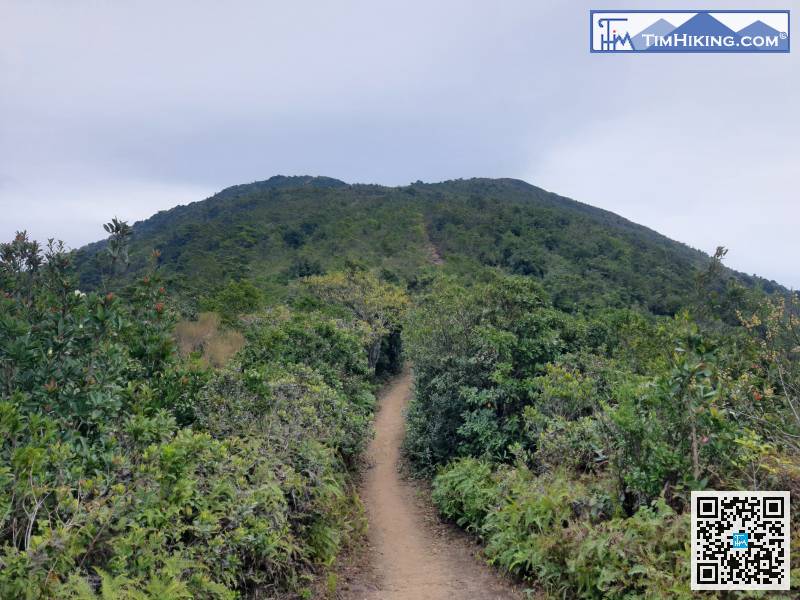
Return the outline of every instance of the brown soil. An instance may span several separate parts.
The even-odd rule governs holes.
[[[406,372],[386,388],[382,396],[375,424],[376,434],[368,451],[368,469],[364,477],[362,495],[369,524],[368,545],[363,554],[362,564],[343,575],[340,581],[340,594],[347,600],[510,600],[523,596],[481,561],[478,547],[464,535],[439,521],[431,507],[424,488],[403,478],[400,473],[401,445],[405,428],[403,412],[411,393],[411,374]]]
[[[436,246],[431,243],[428,247],[429,254],[431,262],[435,265],[442,265],[444,262]]]

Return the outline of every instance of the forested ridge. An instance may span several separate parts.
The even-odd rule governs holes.
[[[384,279],[414,283],[428,262],[431,243],[446,260],[445,270],[476,281],[487,266],[541,280],[556,307],[570,311],[589,306],[640,307],[656,314],[673,314],[686,304],[692,291],[691,274],[711,259],[705,254],[609,212],[550,193],[522,181],[509,179],[470,179],[431,184],[420,183],[394,188],[375,185],[351,185],[325,177],[275,177],[265,181],[231,187],[208,199],[160,213],[132,227],[130,276],[142,273],[152,248],[160,249],[160,269],[172,288],[208,304],[227,282],[245,280],[253,283],[268,301],[285,298],[286,284],[302,276],[343,269],[349,263],[378,271]],[[103,267],[103,242],[80,250],[76,258],[82,288],[95,289],[102,284]],[[776,283],[739,273],[730,273],[746,287],[760,287],[770,292],[780,288]]]
[[[408,412],[404,451],[410,471],[433,482],[433,501],[441,514],[480,539],[488,562],[542,595],[572,598],[689,598],[689,494],[693,489],[800,489],[800,320],[796,295],[775,283],[726,269],[724,247],[711,257],[611,213],[558,196],[518,180],[474,179],[390,188],[309,177],[278,177],[225,190],[207,200],[165,211],[132,226],[115,218],[105,226],[106,240],[72,252],[54,241],[42,247],[22,232],[0,250],[0,598],[282,598],[337,597],[337,556],[360,544],[366,524],[355,484],[371,428],[377,386],[411,363],[415,390]],[[791,519],[795,540],[800,524],[796,507]]]

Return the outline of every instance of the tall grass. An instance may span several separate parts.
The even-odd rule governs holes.
[[[235,330],[223,328],[218,314],[211,312],[199,313],[197,321],[183,320],[176,325],[174,335],[180,354],[185,358],[195,352],[204,364],[217,368],[224,366],[245,344],[245,340],[242,334]]]

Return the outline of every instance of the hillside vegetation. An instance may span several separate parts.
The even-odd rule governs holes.
[[[410,359],[416,383],[407,418],[405,453],[414,472],[433,481],[433,499],[441,514],[482,539],[489,562],[554,598],[689,598],[689,494],[694,489],[787,489],[800,494],[800,315],[796,296],[773,283],[724,268],[724,247],[711,257],[612,214],[544,191],[519,181],[478,179],[392,188],[347,184],[330,178],[278,178],[228,189],[205,201],[167,211],[131,227],[116,218],[106,225],[108,239],[73,253],[54,243],[42,248],[23,233],[0,247],[0,598],[304,598],[336,590],[335,558],[363,532],[364,519],[353,481],[371,431],[375,387]],[[795,502],[791,520],[795,541],[800,530],[800,509]],[[796,552],[793,581],[800,581]]]
[[[211,370],[199,358],[180,359],[171,333],[177,317],[155,267],[121,290],[113,277],[104,282],[116,291],[83,293],[70,276],[70,256],[56,243],[44,249],[21,234],[0,250],[0,598],[133,599],[309,597],[312,583],[328,568],[344,544],[363,529],[363,517],[350,479],[370,432],[375,371],[394,372],[400,367],[390,341],[406,304],[403,291],[364,272],[314,279],[301,306],[274,305],[238,323],[248,343],[225,368]],[[346,288],[346,300],[368,308],[359,314],[326,294]],[[113,233],[108,246],[124,256],[126,247]]]
[[[640,307],[657,314],[674,314],[692,298],[691,272],[709,262],[708,256],[613,214],[555,195],[518,180],[473,179],[393,188],[374,185],[348,185],[332,178],[274,177],[266,181],[231,187],[204,201],[162,212],[132,228],[130,277],[143,274],[151,249],[160,249],[160,268],[171,288],[199,301],[201,308],[214,308],[226,285],[238,281],[252,282],[265,301],[272,302],[285,298],[287,284],[297,278],[339,270],[353,264],[376,270],[385,280],[415,283],[429,260],[433,246],[445,260],[445,270],[462,276],[469,282],[480,278],[487,267],[540,280],[556,307],[570,311],[586,307]],[[103,275],[109,268],[104,242],[87,247],[76,256],[82,289],[102,289]],[[747,287],[760,287],[772,292],[778,284],[739,274],[735,277]]]
[[[713,307],[701,306],[673,318],[656,318],[623,308],[576,315],[553,308],[540,286],[530,279],[500,275],[493,281],[467,289],[455,281],[442,277],[420,299],[407,327],[408,353],[414,364],[416,392],[408,414],[407,455],[420,473],[434,476],[434,501],[444,515],[482,538],[490,562],[561,598],[689,598],[689,501],[691,489],[800,490],[800,457],[798,305],[780,299],[762,299],[740,308],[741,326],[725,326]],[[794,540],[800,532],[800,512],[795,507],[792,522]],[[795,553],[792,578],[800,576],[800,564]]]

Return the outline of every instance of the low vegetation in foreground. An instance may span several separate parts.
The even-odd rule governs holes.
[[[399,368],[399,353],[392,343],[406,302],[403,292],[362,271],[318,277],[296,290],[296,302],[264,309],[239,322],[240,333],[219,334],[219,321],[206,319],[180,331],[187,357],[178,355],[172,329],[177,316],[155,269],[121,290],[112,276],[101,291],[82,293],[70,275],[70,256],[56,243],[43,249],[22,234],[0,250],[0,598],[135,599],[308,597],[314,578],[325,571],[348,540],[365,526],[350,477],[370,433],[375,375]],[[204,342],[240,346],[240,335],[247,341],[224,368],[212,369],[202,355]]]
[[[618,308],[570,315],[552,307],[541,287],[529,279],[499,275],[491,282],[468,287],[447,279],[435,281],[416,307],[408,325],[409,353],[414,363],[416,391],[408,416],[407,454],[421,473],[434,475],[433,498],[441,513],[483,540],[488,561],[559,598],[689,598],[689,496],[692,489],[775,489],[800,493],[800,456],[798,306],[783,298],[768,298],[727,287],[718,267],[721,251],[708,271],[697,277],[698,299],[691,311],[667,319]],[[795,504],[791,521],[795,543],[800,533],[800,511]],[[793,580],[800,583],[800,563],[794,553]]]

